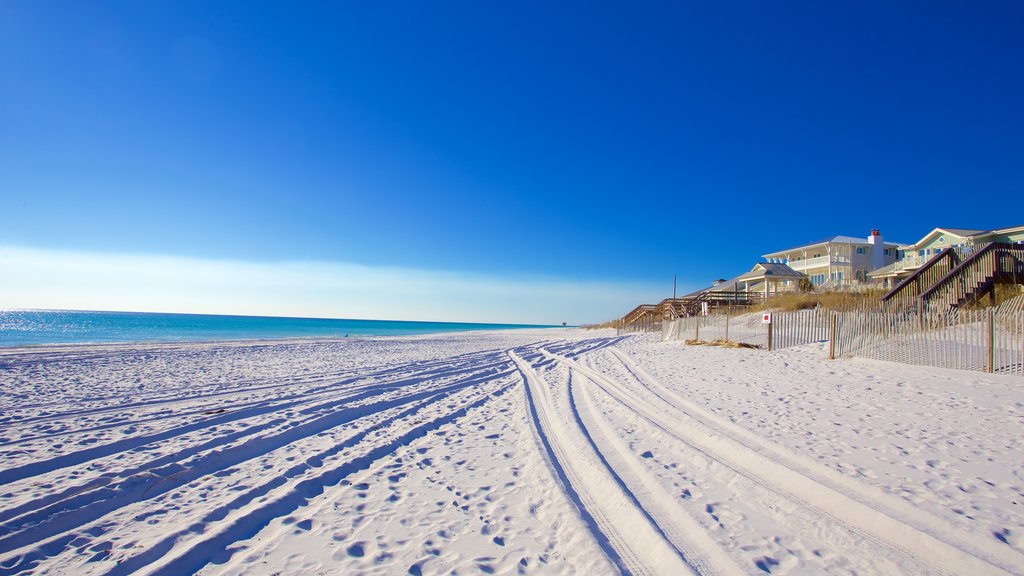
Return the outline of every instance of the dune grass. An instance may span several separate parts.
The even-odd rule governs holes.
[[[886,292],[883,288],[855,292],[841,291],[807,292],[789,292],[772,295],[762,304],[753,310],[765,310],[792,311],[810,309],[818,307],[838,310],[856,308],[873,308],[879,306],[881,297]]]

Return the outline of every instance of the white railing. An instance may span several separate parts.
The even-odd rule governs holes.
[[[791,260],[787,263],[791,268],[797,271],[801,271],[813,268],[826,267],[830,265],[830,259],[832,266],[850,266],[850,259],[846,257],[835,256],[831,257],[826,255],[822,256],[800,260]]]
[[[919,268],[932,258],[938,254],[934,254],[922,256],[917,254],[906,254],[902,260],[897,261],[896,269],[901,270]]]
[[[905,252],[903,258],[897,261],[893,271],[914,270],[919,268],[943,252],[936,252],[929,254],[922,255],[915,253]],[[948,247],[942,251],[955,250],[959,255],[961,260],[966,258],[973,254],[976,249],[972,246],[966,246],[959,245]]]

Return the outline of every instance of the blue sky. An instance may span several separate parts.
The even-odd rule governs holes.
[[[121,262],[138,255],[171,258],[165,262],[245,263],[265,271],[300,263],[374,270],[464,278],[466,287],[497,283],[526,289],[516,306],[443,307],[425,290],[416,309],[436,320],[583,322],[615,317],[636,304],[669,296],[674,273],[683,291],[749,269],[762,253],[836,234],[863,235],[879,227],[888,240],[914,241],[935,226],[987,228],[1024,223],[1024,9],[1018,3],[892,2],[829,3],[729,2],[669,4],[478,2],[425,3],[143,2],[10,1],[0,3],[0,253],[37,257],[46,276],[7,266],[8,280],[17,272],[23,292],[0,291],[0,307],[94,307],[101,301],[76,300],[70,290],[40,302],[41,285],[80,278],[60,263],[75,254]],[[145,298],[146,286],[124,289],[123,275],[110,274],[109,299],[147,310],[210,311],[226,294],[210,289],[208,301]],[[384,317],[380,300],[346,295],[346,306],[331,306],[337,294],[311,283],[319,314]],[[554,286],[603,291],[607,296],[573,308],[572,318],[549,318],[551,304],[572,305]],[[267,313],[255,298],[248,313]],[[268,300],[267,310],[290,310]]]

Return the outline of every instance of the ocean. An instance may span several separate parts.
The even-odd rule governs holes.
[[[536,325],[337,319],[120,312],[45,310],[0,310],[0,347],[47,344],[137,342],[171,342],[300,338],[331,338],[410,335],[464,331],[548,327]]]

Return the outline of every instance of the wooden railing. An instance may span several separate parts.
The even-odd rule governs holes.
[[[654,329],[660,327],[660,318],[658,315],[658,305],[645,304],[638,306],[624,316],[621,320],[619,326],[619,331],[631,332],[642,331],[649,331]]]
[[[686,316],[686,305],[690,302],[691,298],[666,298],[657,305],[661,316],[663,320],[671,320],[679,317]]]
[[[667,322],[679,318],[696,316],[700,314],[702,308],[701,304],[706,302],[713,308],[725,306],[748,306],[761,302],[764,295],[758,292],[722,291],[706,290],[690,297],[678,298],[667,298],[656,304],[646,304],[638,306],[622,317],[617,323],[619,332],[638,332],[655,331],[660,329],[662,322]]]
[[[913,274],[901,282],[880,299],[891,310],[898,310],[916,306],[918,297],[950,272],[960,261],[959,251],[949,248],[931,259]]]
[[[920,293],[921,304],[937,310],[946,310],[957,307],[969,300],[976,300],[986,294],[993,294],[994,286],[998,283],[1005,282],[1024,283],[1024,245],[1001,243],[990,243],[954,267],[932,286]]]

